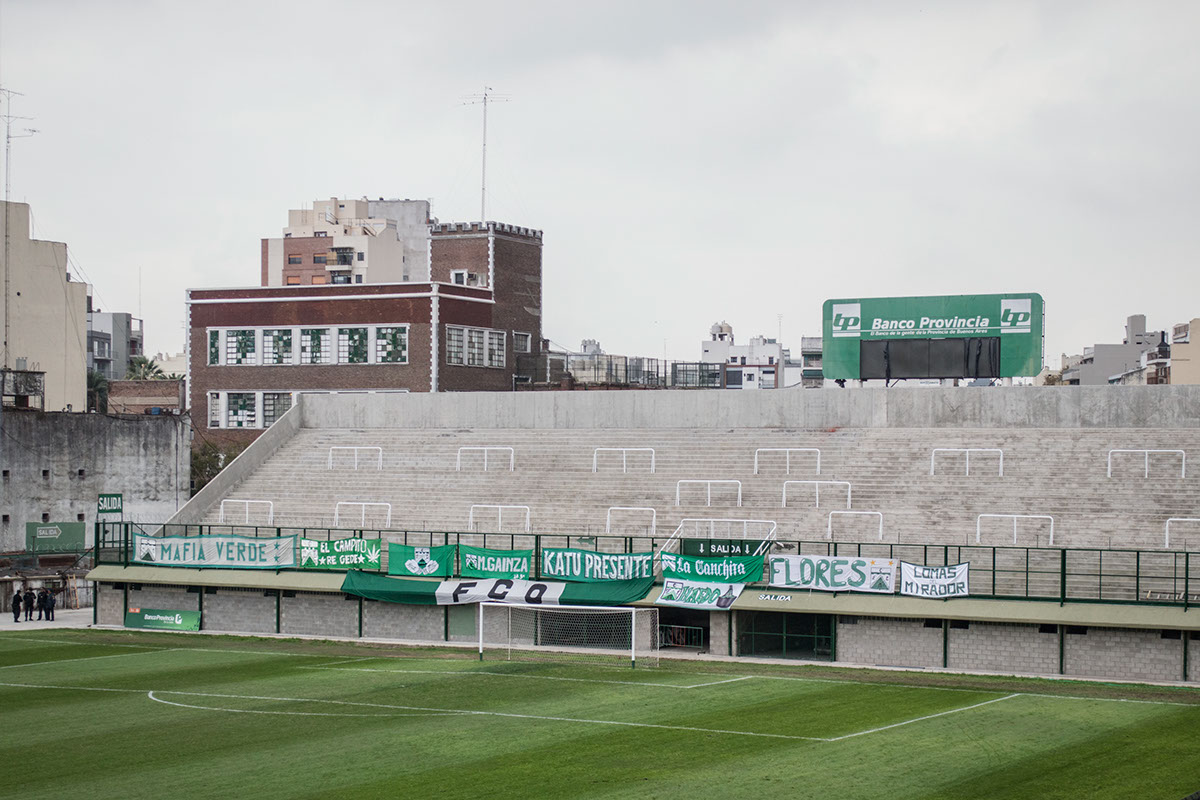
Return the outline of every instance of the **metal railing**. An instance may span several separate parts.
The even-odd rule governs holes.
[[[846,542],[830,540],[775,540],[774,522],[759,520],[685,520],[671,537],[449,532],[370,529],[302,528],[217,524],[143,524],[135,522],[96,522],[96,564],[137,565],[132,536],[193,536],[230,533],[257,538],[288,536],[321,540],[364,538],[412,546],[468,544],[496,549],[533,549],[534,579],[540,579],[540,554],[543,548],[576,548],[608,553],[659,551],[681,537],[684,524],[724,523],[741,525],[743,538],[749,537],[748,526],[755,523],[771,525],[770,540],[763,539],[761,551],[820,555],[889,558],[927,566],[945,566],[968,562],[971,597],[983,599],[1011,599],[1088,603],[1135,604],[1189,608],[1200,603],[1200,553],[1165,550],[1136,550],[966,544],[904,544],[892,542]],[[380,572],[387,573],[387,547],[383,547]],[[705,538],[699,528],[694,538]],[[717,533],[710,528],[708,539]]]
[[[658,628],[659,642],[659,648],[675,647],[703,649],[705,645],[705,629],[701,627],[659,624]]]
[[[846,511],[831,511],[828,516],[827,523],[827,539],[832,539],[832,528],[834,516],[873,516],[878,518],[878,533],[879,541],[883,542],[883,513],[876,511]]]
[[[375,451],[377,454],[377,469],[382,470],[383,464],[383,451],[381,447],[375,446],[330,446],[327,462],[327,469],[333,469],[334,465],[334,451],[339,450],[348,451],[352,451],[354,456],[353,469],[357,471],[359,463],[359,451]]]
[[[461,471],[462,465],[462,455],[464,451],[482,451],[483,455],[483,470],[486,472],[488,468],[488,455],[489,451],[507,451],[509,455],[509,471],[514,471],[515,461],[515,452],[513,447],[509,446],[463,446],[458,448],[456,458],[456,471]]]
[[[267,524],[270,525],[273,521],[273,502],[265,500],[241,499],[234,499],[226,498],[221,501],[219,512],[219,520],[225,523],[225,503],[241,503],[245,504],[244,524],[249,524],[250,510],[250,505],[255,504],[265,504],[267,507]]]
[[[646,447],[618,448],[614,447],[600,447],[594,449],[593,456],[592,473],[598,472],[598,454],[602,452],[620,452],[622,455],[622,472],[627,474],[627,454],[630,452],[650,452],[650,473],[656,473],[656,452],[654,448]]]
[[[981,514],[977,516],[977,524],[975,542],[979,545],[981,534],[981,521],[985,518],[1013,519],[1013,543],[1016,544],[1017,540],[1017,526],[1018,520],[1025,519],[1040,519],[1049,520],[1050,524],[1049,539],[1048,545],[1053,547],[1054,521],[1053,516],[1047,515],[1000,514]]]
[[[523,510],[525,518],[524,521],[524,532],[529,533],[531,529],[530,507],[526,505],[481,504],[472,504],[469,513],[468,530],[474,530],[474,518],[476,509],[494,509],[497,513],[497,528],[503,527],[503,514],[504,510]]]
[[[340,524],[341,508],[344,506],[353,507],[355,506],[360,507],[360,524],[365,526],[366,522],[366,511],[368,507],[381,507],[386,509],[385,528],[390,527],[392,508],[391,504],[386,502],[360,501],[338,501],[335,506],[334,523],[335,528]]]
[[[707,490],[706,501],[706,506],[711,506],[712,488],[713,485],[736,485],[737,493],[736,507],[742,507],[742,484],[740,480],[726,479],[683,479],[677,481],[675,505],[680,507],[680,490],[684,484],[699,484],[706,485]]]
[[[653,537],[656,533],[656,509],[649,507],[611,507],[607,509],[605,528],[605,534],[609,534],[611,530],[612,511],[641,512],[650,512],[651,517],[650,528],[650,535]]]
[[[1200,523],[1200,518],[1170,518],[1165,522],[1164,541],[1164,548],[1169,549],[1170,547],[1170,531],[1171,523],[1176,522],[1189,522]]]
[[[818,448],[759,448],[755,450],[754,459],[754,470],[753,474],[759,474],[759,453],[782,452],[785,454],[785,474],[790,474],[790,457],[792,452],[803,452],[816,453],[816,470],[815,474],[821,475],[821,450]]]
[[[935,448],[931,451],[930,462],[930,474],[932,477],[935,473],[935,458],[937,453],[942,452],[956,452],[965,454],[965,473],[968,478],[970,475],[970,459],[971,453],[995,453],[999,454],[999,470],[998,477],[1004,477],[1004,454],[1002,449],[998,448]]]
[[[762,538],[761,543],[752,555],[760,555],[769,552],[771,542],[775,541],[778,527],[777,522],[769,520],[710,518],[685,518],[680,521],[679,525],[662,546],[659,551],[668,551],[672,544],[684,538],[682,535],[685,525],[694,524],[698,539],[701,523],[709,523],[708,540],[715,538],[717,523],[734,524],[742,524],[742,540],[749,540],[749,525],[769,525],[770,527]]]
[[[787,508],[788,485],[805,485],[810,484],[814,486],[815,494],[815,507],[819,509],[819,493],[821,485],[840,485],[846,487],[846,509],[850,509],[852,502],[852,487],[851,483],[846,481],[820,480],[790,480],[784,482],[782,490],[782,498],[781,507]]]
[[[1144,455],[1144,478],[1149,478],[1150,454],[1178,454],[1181,459],[1181,471],[1180,478],[1186,478],[1186,454],[1184,450],[1172,449],[1114,449],[1108,451],[1107,460],[1107,477],[1112,478],[1112,463],[1114,454],[1130,454],[1139,453]]]

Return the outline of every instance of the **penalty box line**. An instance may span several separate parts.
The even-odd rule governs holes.
[[[487,676],[569,682],[679,689],[693,689],[748,680],[757,676],[741,676],[727,679],[696,684],[677,684],[599,679],[533,675],[474,670],[464,671],[438,670],[388,669],[377,668],[340,666],[344,664],[370,660],[370,657],[323,665],[301,666],[300,669],[397,674],[417,674],[456,677]]]

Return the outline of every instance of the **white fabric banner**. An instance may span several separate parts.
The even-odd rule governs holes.
[[[901,581],[900,594],[935,599],[954,597],[964,597],[968,595],[969,563],[946,566],[926,566],[901,562]]]
[[[686,607],[691,608],[728,610],[746,586],[741,583],[717,583],[705,581],[696,581],[665,578],[659,597],[655,600],[655,604]]]
[[[799,555],[795,556],[770,556],[770,585],[774,587],[842,592],[847,591],[881,593],[895,593],[896,560],[864,557],[833,557],[814,555]]]
[[[190,537],[163,536],[153,537],[134,534],[133,561],[140,564],[187,567],[219,567],[277,569],[295,566],[295,536],[257,538],[232,535],[209,535]]]
[[[547,582],[497,578],[474,579],[445,581],[439,584],[436,591],[436,600],[438,605],[455,605],[487,602],[558,605],[565,585],[559,582]]]

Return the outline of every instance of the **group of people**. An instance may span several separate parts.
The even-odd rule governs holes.
[[[28,588],[23,593],[17,588],[12,599],[12,609],[14,617],[14,622],[20,622],[23,609],[25,621],[32,621],[34,612],[36,608],[38,621],[44,619],[54,621],[54,609],[56,605],[56,598],[54,593],[44,588],[38,590],[36,594],[32,589]]]

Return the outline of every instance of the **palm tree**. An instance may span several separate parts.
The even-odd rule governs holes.
[[[89,411],[94,410],[100,413],[107,413],[107,404],[109,387],[108,381],[103,374],[90,369],[87,374],[87,405]]]
[[[131,357],[125,378],[127,380],[156,380],[164,378],[164,374],[160,366],[151,358],[140,355]]]

